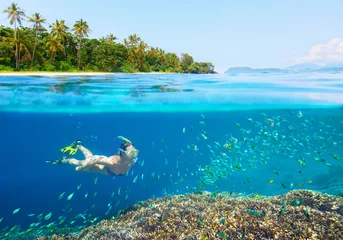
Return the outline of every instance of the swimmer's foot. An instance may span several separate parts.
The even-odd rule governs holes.
[[[81,140],[77,140],[73,142],[70,146],[74,147],[81,146],[82,146],[82,141]]]
[[[51,160],[46,161],[46,163],[55,164],[61,164],[64,159],[65,161],[66,157],[64,156],[54,161],[49,161]]]

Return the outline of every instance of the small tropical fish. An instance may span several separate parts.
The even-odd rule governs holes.
[[[302,187],[305,185],[302,183],[300,183],[299,186]]]
[[[201,135],[205,141],[207,138],[207,136],[206,135],[202,133]]]
[[[98,179],[97,176],[94,180],[94,184],[97,184]]]
[[[340,158],[337,154],[333,154],[332,152],[331,156],[336,160],[339,161],[340,159]]]
[[[18,208],[14,210],[13,213],[13,214],[17,214],[20,210],[20,208]]]
[[[253,123],[255,121],[251,118],[245,118],[251,123]]]
[[[2,222],[3,218],[4,217],[0,218],[0,224]]]
[[[47,227],[50,228],[54,226],[55,222],[52,222],[48,224]]]
[[[206,116],[202,114],[201,113],[201,117],[204,119],[202,120],[206,120]]]
[[[45,220],[49,220],[52,215],[51,211],[50,213],[45,216],[44,219]]]
[[[279,173],[277,171],[273,170],[273,173],[277,175],[279,175]]]
[[[299,111],[297,115],[298,119],[299,118],[303,117],[303,115],[301,111],[299,109]]]
[[[73,197],[74,192],[68,196],[67,199],[67,200],[71,200]]]
[[[297,159],[298,164],[302,166],[306,166],[306,162],[305,162],[304,158],[301,157]]]
[[[86,200],[88,196],[88,193],[86,193],[84,197]]]
[[[120,201],[119,199],[118,201],[114,207],[115,208],[119,205]]]
[[[120,195],[121,189],[121,187],[118,187],[118,189],[117,194]]]
[[[274,180],[270,180],[269,183],[269,184],[273,184],[274,182]]]
[[[136,183],[137,181],[138,175],[133,179],[133,183]]]
[[[223,147],[229,150],[231,150],[233,147],[231,143],[225,143]]]
[[[97,192],[96,191],[93,195],[93,199],[94,198],[97,196]]]
[[[77,188],[78,191],[81,187],[83,185],[81,184],[80,184]]]
[[[62,193],[58,196],[58,200],[62,199],[65,193],[64,191],[63,193]]]
[[[29,214],[28,217],[32,217],[36,215],[34,214]]]
[[[239,123],[236,123],[236,127],[238,128],[242,128],[241,127]]]
[[[184,133],[186,132],[186,128],[184,127],[182,130],[183,134]]]
[[[313,181],[312,180],[308,180],[308,184],[312,184]]]

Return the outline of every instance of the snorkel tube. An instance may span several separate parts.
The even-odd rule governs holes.
[[[122,140],[131,144],[133,143],[128,139],[122,136],[120,136],[116,137]]]
[[[120,148],[118,149],[120,153],[124,153],[131,158],[135,163],[138,160],[137,155],[138,157],[139,150],[135,149],[129,150],[131,151],[127,151],[124,149]],[[116,137],[122,140],[126,143],[128,143],[133,146],[132,142],[129,139],[122,136],[120,136]]]

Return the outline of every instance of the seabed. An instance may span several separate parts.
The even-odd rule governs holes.
[[[102,221],[96,225],[87,227],[75,236],[68,234],[37,238],[41,240],[50,239],[54,240],[67,239],[134,239],[138,240],[149,239],[199,239],[203,240],[210,239],[343,239],[343,198],[340,197],[307,190],[295,190],[286,194],[272,197],[264,197],[256,194],[245,196],[232,193],[218,193],[200,192],[184,195],[169,196],[162,198],[152,199],[136,204],[130,208],[123,211],[114,219]]]

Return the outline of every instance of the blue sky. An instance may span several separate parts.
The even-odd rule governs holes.
[[[210,0],[130,0],[126,1],[108,0],[89,1],[85,0],[17,0],[18,6],[25,10],[27,15],[31,15],[35,12],[39,12],[50,22],[63,18],[71,26],[77,20],[81,18],[87,21],[92,31],[90,37],[101,37],[113,32],[121,41],[130,34],[136,33],[151,46],[159,47],[171,52],[180,53],[188,53],[193,56],[196,61],[209,61],[214,63],[217,71],[222,72],[231,67],[237,66],[264,67],[284,67],[296,63],[310,62],[321,64],[343,62],[343,35],[343,0],[300,0],[275,1],[269,0],[250,1]],[[3,12],[0,18],[0,25],[9,26],[6,16]],[[1,0],[0,9],[6,9],[12,1]]]

